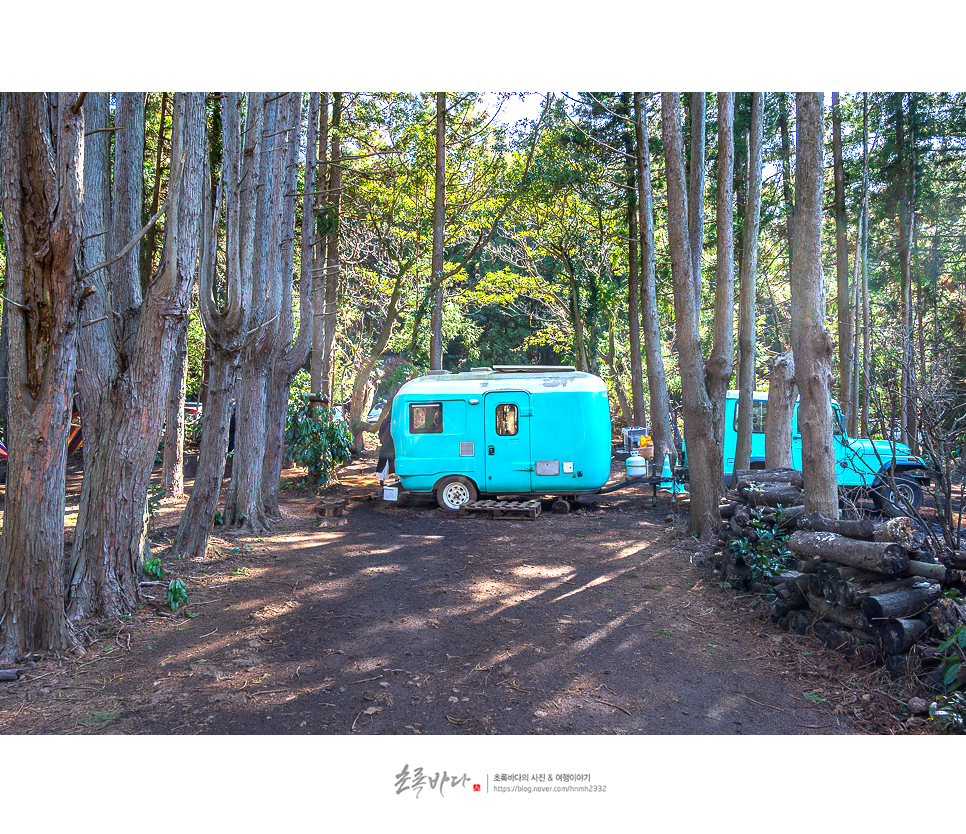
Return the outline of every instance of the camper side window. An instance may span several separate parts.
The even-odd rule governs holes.
[[[442,433],[442,403],[421,403],[409,405],[409,423],[410,433],[416,434],[429,433]]]
[[[496,433],[500,436],[515,436],[518,432],[518,410],[516,404],[501,404],[496,407]]]

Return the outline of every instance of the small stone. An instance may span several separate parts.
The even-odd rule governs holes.
[[[675,520],[675,519],[674,515],[669,513],[665,516],[664,523],[667,524],[673,524]]]
[[[534,712],[534,716],[537,718],[546,718],[548,715],[548,713],[542,710],[538,710]]]
[[[909,700],[907,707],[912,715],[923,715],[928,714],[929,709],[929,705],[923,698],[914,697]]]

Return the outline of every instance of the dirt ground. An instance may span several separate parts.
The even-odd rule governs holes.
[[[534,519],[461,518],[438,509],[433,501],[383,502],[374,476],[375,452],[368,452],[352,463],[323,494],[348,498],[343,524],[323,527],[312,510],[320,495],[297,469],[286,473],[282,495],[283,517],[269,536],[235,535],[219,526],[205,560],[180,562],[163,552],[184,502],[165,501],[152,523],[152,550],[162,558],[166,579],[183,578],[189,603],[173,616],[150,600],[130,619],[85,623],[77,634],[78,648],[67,657],[33,657],[18,682],[0,683],[0,734],[223,734],[522,735],[545,734],[892,734],[931,731],[927,723],[903,712],[913,684],[890,680],[881,669],[855,668],[808,637],[785,634],[770,622],[767,602],[720,586],[704,553],[685,533],[687,503],[640,487],[587,498],[568,516],[545,511]],[[78,455],[69,468],[68,529],[73,523],[80,478]],[[144,594],[163,604],[165,586],[146,584]]]

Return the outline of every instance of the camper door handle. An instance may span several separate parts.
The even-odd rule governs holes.
[[[488,446],[488,455],[493,456],[495,453],[495,448],[493,445],[489,445],[491,446]]]

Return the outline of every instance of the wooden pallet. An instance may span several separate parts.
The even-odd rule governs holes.
[[[542,507],[540,501],[513,501],[480,500],[464,503],[460,508],[459,515],[464,517],[472,513],[479,513],[488,514],[493,518],[525,518],[534,519],[540,514]]]

